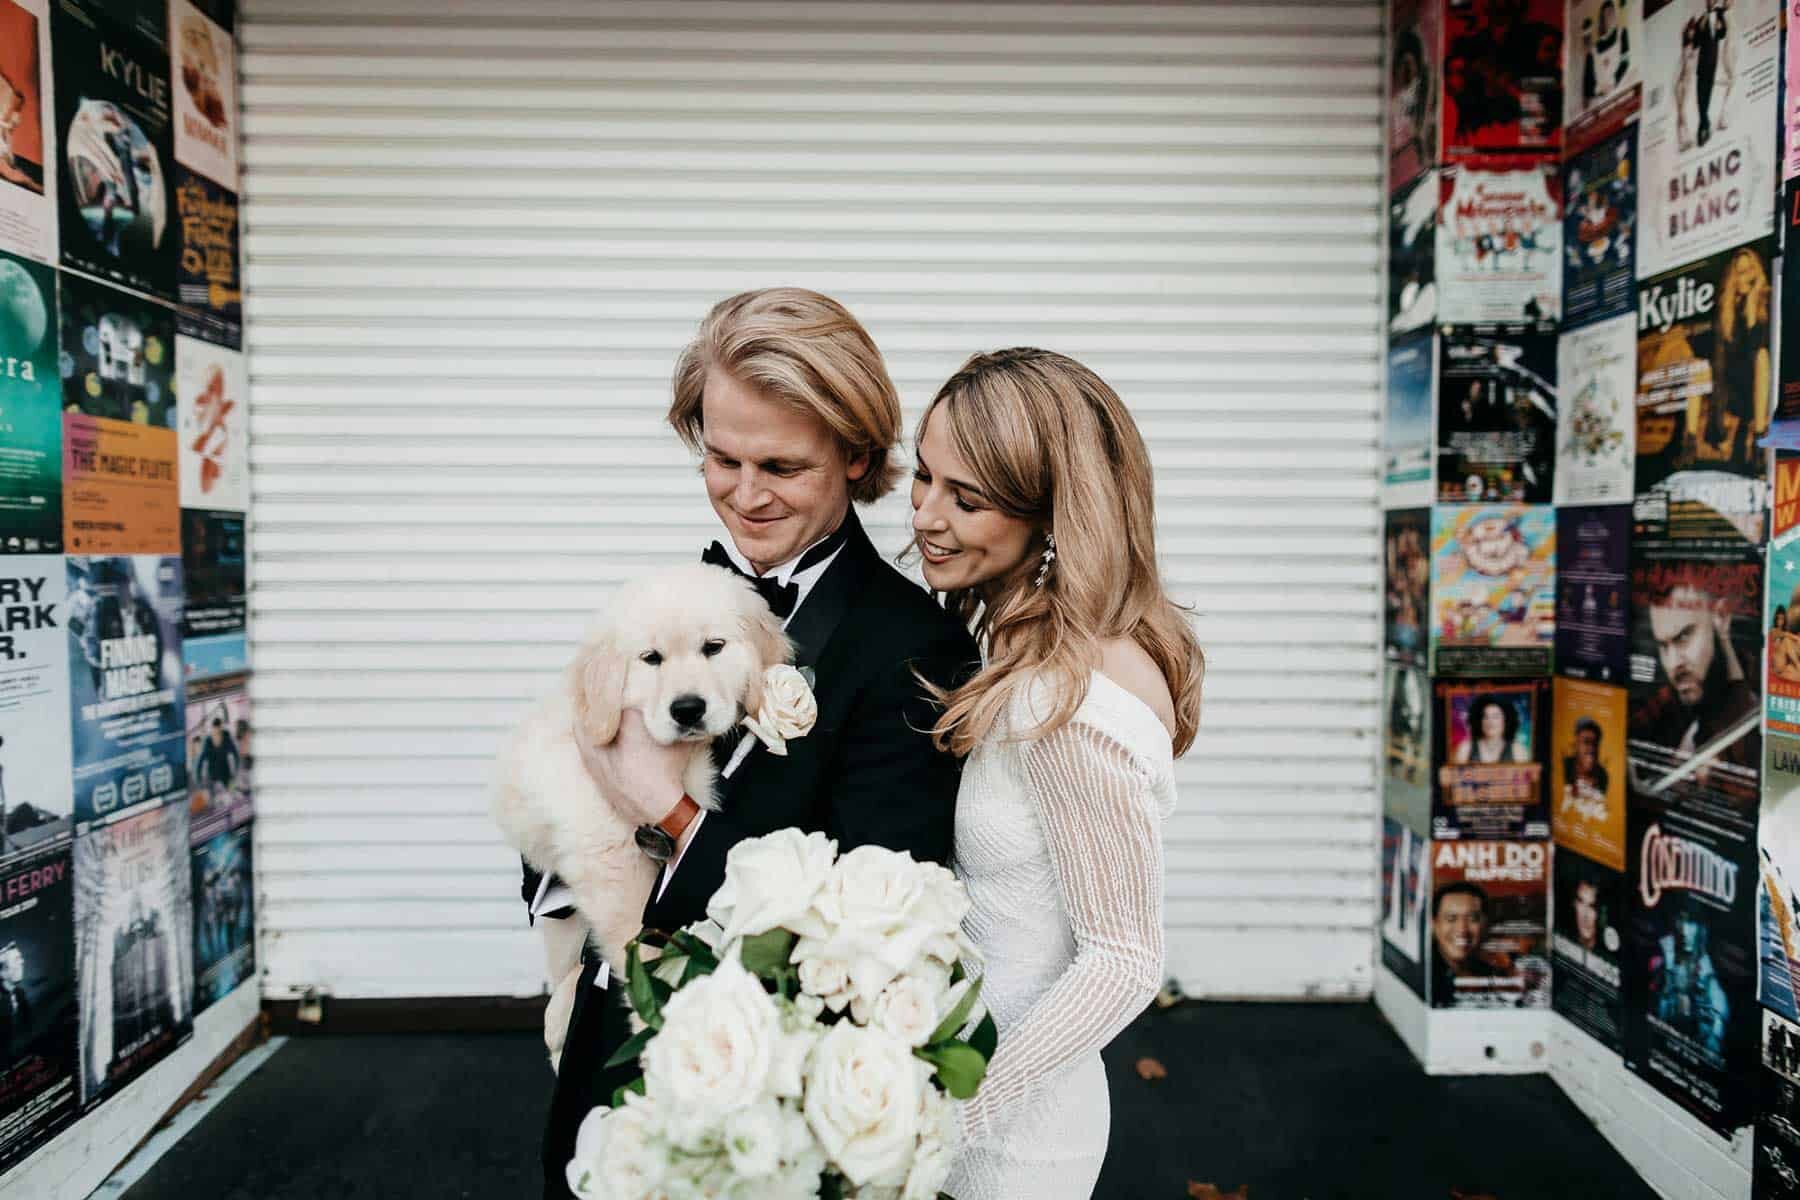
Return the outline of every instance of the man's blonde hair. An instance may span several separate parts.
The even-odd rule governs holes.
[[[869,470],[848,485],[852,501],[869,504],[892,492],[902,471],[892,455],[901,435],[902,417],[898,396],[880,353],[867,331],[841,304],[819,293],[797,288],[772,288],[742,293],[715,304],[676,363],[668,421],[689,448],[702,451],[702,401],[706,375],[714,367],[770,397],[818,416],[832,431],[849,460],[867,454]]]

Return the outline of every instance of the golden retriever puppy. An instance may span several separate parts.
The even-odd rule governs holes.
[[[546,1044],[556,1065],[577,985],[581,940],[589,939],[617,976],[623,974],[625,945],[635,936],[659,867],[635,846],[635,825],[618,814],[590,777],[575,740],[580,735],[597,747],[615,739],[623,711],[636,709],[656,742],[692,746],[683,787],[705,809],[717,808],[710,742],[761,708],[764,671],[789,659],[791,648],[779,622],[747,581],[720,566],[692,565],[658,571],[620,587],[565,672],[559,688],[541,702],[503,743],[492,800],[492,812],[507,842],[538,870],[558,876],[573,894],[577,920],[541,920],[549,978],[556,982],[545,1016]]]

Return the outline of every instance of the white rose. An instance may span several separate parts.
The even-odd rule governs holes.
[[[806,1064],[812,1049],[825,1030],[816,1023],[817,1012],[803,1007],[795,1001],[778,1001],[781,1016],[780,1029],[771,1063],[769,1089],[774,1096],[782,1098],[798,1098],[803,1092]]]
[[[728,851],[724,881],[708,903],[707,915],[721,927],[718,945],[732,958],[731,945],[742,937],[757,935],[798,922],[810,909],[817,894],[829,876],[836,849],[835,841],[820,833],[803,833],[793,827],[756,838],[742,840]]]
[[[851,993],[865,1004],[871,1004],[887,985],[916,961],[938,929],[933,921],[916,919],[914,910],[927,906],[927,892],[934,884],[910,855],[867,844],[844,854],[832,869],[812,906],[818,928],[799,928],[803,935],[794,952],[795,962],[813,958],[841,960],[848,968]]]
[[[939,1011],[939,991],[925,980],[915,976],[904,976],[887,986],[874,1003],[870,1022],[912,1047],[923,1046],[941,1018]]]
[[[775,1099],[767,1099],[733,1114],[727,1119],[724,1128],[724,1145],[732,1170],[743,1178],[761,1178],[772,1174],[780,1167],[783,1148],[783,1126],[780,1108]]]
[[[758,980],[733,959],[726,959],[714,973],[695,980],[672,996],[663,1009],[664,1025],[643,1053],[646,1090],[657,1102],[671,1140],[689,1150],[715,1139],[725,1118],[757,1102],[766,1092],[779,1029],[779,1011]]]
[[[766,669],[763,679],[763,699],[757,715],[744,717],[743,722],[775,755],[786,755],[785,741],[805,736],[812,730],[817,718],[816,700],[801,671],[789,665],[779,664]]]
[[[936,1200],[950,1172],[954,1155],[949,1145],[937,1139],[920,1142],[901,1195],[901,1200]]]
[[[791,957],[798,965],[798,980],[803,993],[817,999],[834,1012],[842,1012],[852,997],[848,964],[836,959],[809,957],[810,952],[819,947],[802,938]]]
[[[601,1170],[605,1159],[605,1145],[607,1138],[607,1120],[611,1111],[608,1107],[595,1107],[585,1116],[578,1130],[573,1157],[565,1166],[565,1177],[571,1192],[585,1200],[598,1200],[608,1194],[604,1189]]]
[[[855,1185],[901,1186],[910,1166],[918,1129],[921,1077],[909,1046],[886,1032],[841,1021],[832,1026],[813,1051],[808,1073],[805,1106],[807,1120],[829,1159]]]

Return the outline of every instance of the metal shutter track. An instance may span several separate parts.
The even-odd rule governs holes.
[[[576,0],[250,0],[244,5],[245,213],[257,533],[253,623],[266,988],[278,997],[315,985],[341,997],[525,994],[540,988],[540,956],[516,901],[516,867],[485,819],[485,779],[499,733],[550,678],[607,584],[687,555],[716,533],[686,455],[659,422],[675,352],[713,299],[780,281],[841,297],[875,333],[906,401],[908,421],[969,351],[1028,342],[1073,353],[1117,386],[1139,416],[1157,465],[1164,569],[1197,616],[1210,661],[1202,738],[1181,766],[1182,805],[1169,830],[1170,967],[1195,994],[1367,994],[1369,980],[1377,616],[1374,481],[1379,346],[1379,4],[1101,4],[590,3]],[[869,518],[879,544],[898,549],[910,510],[896,495]]]

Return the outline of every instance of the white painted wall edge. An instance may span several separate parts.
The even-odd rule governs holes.
[[[1490,1075],[1540,1073],[1548,1070],[1550,1046],[1550,1011],[1459,1010],[1431,1009],[1387,968],[1377,968],[1374,992],[1375,1004],[1430,1075]]]
[[[258,978],[252,977],[196,1018],[193,1037],[104,1104],[74,1124],[0,1178],[0,1200],[85,1200],[131,1153],[214,1059],[259,1017]]]

